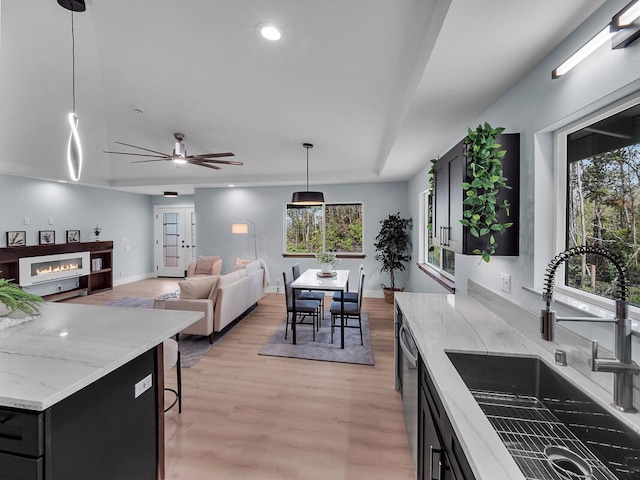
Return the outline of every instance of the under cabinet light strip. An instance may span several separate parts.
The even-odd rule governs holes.
[[[568,72],[588,56],[599,48],[609,40],[615,34],[611,30],[610,25],[608,25],[603,29],[570,57],[552,72],[552,78],[555,79],[560,77]]]
[[[631,25],[634,21],[640,17],[640,0],[636,0],[636,2],[631,4],[625,8],[622,12],[614,17],[614,23],[616,28],[623,28]]]

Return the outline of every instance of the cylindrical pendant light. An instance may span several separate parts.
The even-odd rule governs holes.
[[[313,148],[313,144],[307,143],[303,143],[303,147],[307,150],[306,159],[307,164],[306,169],[307,174],[306,181],[306,191],[293,192],[291,204],[302,206],[309,206],[320,205],[324,203],[324,196],[322,192],[316,191],[309,191],[309,149]]]

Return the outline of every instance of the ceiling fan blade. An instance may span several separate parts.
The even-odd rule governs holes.
[[[221,153],[200,154],[192,156],[195,158],[217,158],[222,157],[235,156],[234,153],[230,152],[223,152]]]
[[[242,166],[244,162],[234,161],[221,160],[209,159],[195,158],[195,160],[197,160],[201,162],[214,163],[224,164],[229,165],[235,165]]]
[[[217,170],[220,170],[221,168],[216,166],[207,164],[200,161],[198,160],[191,159],[187,160],[189,164],[201,166]]]
[[[154,158],[165,159],[169,159],[172,157],[164,154],[161,156],[145,154],[132,153],[128,152],[103,151],[103,153],[116,154],[127,155],[136,156],[140,156]]]
[[[133,163],[143,163],[150,162],[165,161],[169,161],[173,159],[170,157],[166,158],[160,158],[149,160],[142,160],[130,162]]]
[[[137,146],[121,142],[117,142],[117,141],[114,143],[118,144],[134,148],[150,152],[165,156],[169,156],[166,153],[160,152],[153,150]]]

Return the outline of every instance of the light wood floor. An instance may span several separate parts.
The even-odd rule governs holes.
[[[284,295],[270,294],[259,302],[258,307],[191,369],[183,369],[183,413],[178,415],[176,407],[166,414],[166,478],[174,480],[222,480],[251,479],[268,480],[301,479],[309,480],[370,479],[399,480],[415,478],[403,421],[400,395],[394,391],[393,368],[393,307],[380,299],[365,298],[364,310],[368,313],[375,359],[375,367],[262,356],[257,354],[285,318]],[[103,304],[124,296],[152,298],[177,289],[177,281],[172,279],[150,279],[117,287],[111,291],[68,301],[72,303]],[[175,373],[173,369],[166,373],[167,384],[174,384]]]

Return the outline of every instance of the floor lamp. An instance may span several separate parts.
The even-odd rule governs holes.
[[[255,259],[258,260],[257,253],[257,243],[255,223],[251,220],[243,220],[232,224],[232,234],[249,234],[249,227],[248,223],[250,222],[253,226],[254,234],[253,232],[254,244],[254,251]]]

